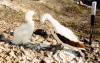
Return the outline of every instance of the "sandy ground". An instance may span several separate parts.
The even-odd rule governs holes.
[[[13,6],[12,7],[8,6],[4,6],[0,5],[0,63],[36,63],[72,63],[72,62],[77,63],[100,63],[100,32],[99,23],[100,18],[99,18],[100,13],[99,9],[97,12],[95,24],[95,30],[93,38],[94,38],[93,42],[91,46],[91,49],[86,49],[84,50],[78,49],[74,47],[72,47],[76,49],[74,51],[72,48],[72,50],[64,48],[63,48],[57,44],[57,41],[52,37],[54,36],[49,35],[48,39],[47,37],[46,39],[38,35],[33,34],[33,35],[31,38],[31,43],[33,44],[27,45],[14,45],[9,42],[13,39],[13,34],[12,34],[15,29],[25,22],[24,16],[26,11],[31,9],[36,11],[36,13],[33,17],[33,21],[34,20],[36,24],[35,25],[35,30],[38,29],[44,29],[49,30],[47,26],[42,25],[39,21],[40,20],[40,16],[44,13],[49,13],[62,24],[65,26],[66,26],[73,30],[75,33],[79,38],[79,39],[87,44],[88,44],[89,38],[89,32],[90,14],[91,10],[85,7],[82,7],[78,8],[79,6],[76,7],[72,6],[72,3],[69,3],[72,1],[68,1],[62,0],[63,1],[57,0],[59,1],[55,0],[36,0],[32,1],[34,0],[11,0],[13,1],[7,0],[9,2],[13,4]],[[5,36],[3,37],[5,38],[1,39],[3,35]],[[46,47],[48,48],[45,48]]]

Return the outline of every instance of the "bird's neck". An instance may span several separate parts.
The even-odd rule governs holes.
[[[52,18],[48,18],[48,19],[53,26],[55,27],[59,26],[59,22],[53,18],[51,17]]]
[[[27,15],[26,14],[25,19],[27,22],[28,23],[32,23],[33,22],[32,17],[32,16]]]
[[[34,21],[32,20],[27,21],[28,24],[34,24]]]

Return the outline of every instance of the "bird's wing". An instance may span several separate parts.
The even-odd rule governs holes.
[[[56,28],[56,32],[70,40],[78,42],[76,41],[79,41],[77,36],[68,28],[63,26],[58,27],[60,28]]]
[[[27,25],[25,24],[21,25],[20,27],[16,28],[14,32],[23,32],[25,29],[26,31]]]
[[[63,36],[57,33],[56,33],[58,37],[63,43],[68,44],[72,46],[81,48],[85,48],[85,44],[79,42],[75,42],[70,40]]]

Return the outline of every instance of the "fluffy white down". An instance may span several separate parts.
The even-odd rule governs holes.
[[[46,13],[47,14],[43,14],[40,20],[43,24],[46,20],[49,20],[51,24],[52,24],[55,29],[56,33],[58,33],[67,38],[70,40],[77,42],[80,40],[78,38],[69,28],[65,27],[59,23],[56,19],[53,18],[50,14]]]
[[[25,16],[25,20],[28,22],[24,24],[16,29],[15,29],[14,33],[14,37],[12,41],[13,44],[26,44],[31,41],[29,39],[31,38],[34,28],[34,21],[32,21],[32,16],[34,15],[34,11],[28,11]]]

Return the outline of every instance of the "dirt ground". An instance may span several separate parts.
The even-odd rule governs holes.
[[[70,28],[79,38],[82,41],[87,44],[89,43],[90,24],[90,17],[91,9],[87,7],[81,6],[76,5],[74,1],[72,0],[66,1],[68,0],[5,0],[13,4],[12,7],[8,5],[9,6],[1,5],[0,3],[0,63],[100,63],[100,27],[100,21],[99,23],[100,17],[100,11],[98,10],[97,9],[97,14],[95,20],[94,32],[93,37],[93,41],[90,49],[79,49],[74,47],[72,47],[76,49],[74,51],[72,48],[72,50],[64,48],[61,47],[53,37],[54,36],[49,35],[48,38],[44,38],[38,35],[33,34],[33,35],[31,38],[31,43],[33,44],[27,45],[15,45],[11,44],[11,40],[13,39],[13,32],[16,28],[25,23],[25,21],[24,16],[26,11],[24,10],[30,9],[28,10],[33,10],[37,13],[33,16],[33,20],[35,21],[35,30],[40,29],[44,29],[49,30],[47,26],[41,24],[39,20],[40,20],[40,16],[45,13],[49,13],[63,25]],[[1,3],[4,0],[0,1],[0,2]]]

